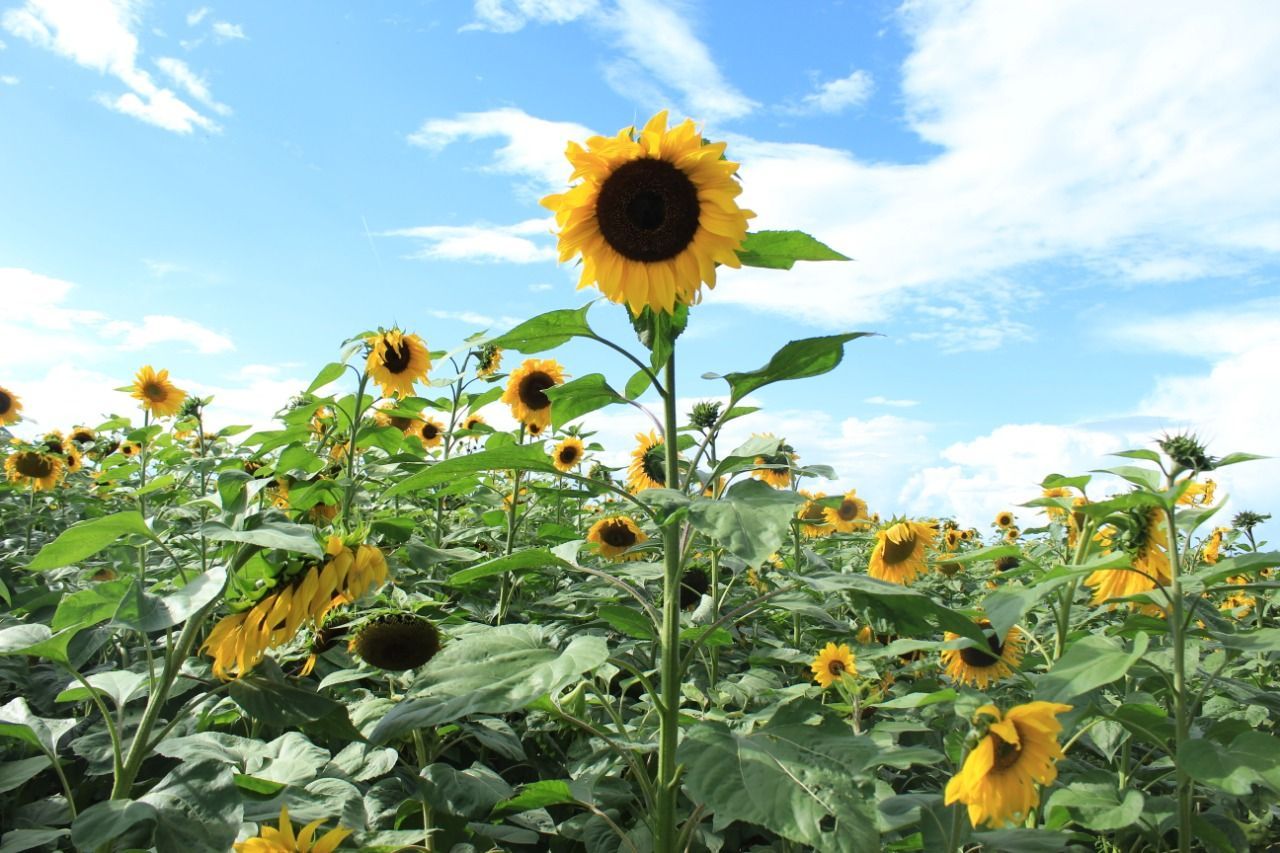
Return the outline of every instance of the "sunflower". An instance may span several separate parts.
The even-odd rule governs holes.
[[[336,415],[333,409],[327,406],[320,406],[313,412],[310,422],[310,428],[313,433],[318,436],[322,436],[330,430],[336,425]]]
[[[93,429],[83,426],[75,426],[68,436],[69,440],[79,445],[91,443],[96,440],[96,434]]]
[[[994,524],[1001,529],[1005,529],[1013,526],[1014,522],[1014,513],[1009,510],[1002,510],[995,515]]]
[[[1154,590],[1157,586],[1166,587],[1172,582],[1171,567],[1167,550],[1168,544],[1162,511],[1156,507],[1135,513],[1126,529],[1116,529],[1114,540],[1134,554],[1129,568],[1097,570],[1084,579],[1086,584],[1095,590],[1090,604],[1098,605],[1113,599],[1136,595]],[[1142,605],[1141,611],[1153,616],[1164,611],[1156,605]],[[1112,537],[1103,537],[1104,546],[1110,544]]]
[[[1213,503],[1216,489],[1216,481],[1207,478],[1204,482],[1194,482],[1189,483],[1183,493],[1178,499],[1179,504],[1194,506],[1205,506]]]
[[[63,455],[65,459],[67,473],[74,473],[83,469],[83,457],[80,451],[72,444],[68,444]]]
[[[1230,532],[1231,528],[1225,527],[1217,527],[1212,532],[1203,547],[1203,560],[1207,565],[1212,565],[1218,562],[1223,541],[1225,535]]]
[[[366,364],[368,376],[378,383],[386,397],[407,397],[413,395],[413,386],[416,381],[425,381],[431,366],[430,355],[425,343],[418,335],[395,328],[365,338],[370,348]]]
[[[857,676],[854,656],[848,644],[836,645],[829,641],[824,648],[816,655],[810,665],[814,678],[824,690],[848,676]]]
[[[418,437],[425,448],[435,447],[442,444],[444,432],[444,425],[434,418],[427,418],[415,424],[414,434]]]
[[[943,545],[945,550],[949,552],[955,550],[963,539],[962,532],[956,529],[946,529],[943,535]]]
[[[235,853],[332,853],[352,831],[340,826],[327,832],[317,840],[313,837],[324,819],[319,819],[307,824],[295,835],[286,806],[281,807],[278,829],[267,826],[260,826],[259,835],[234,844]]]
[[[427,663],[440,650],[440,634],[435,625],[427,618],[408,613],[387,613],[378,616],[365,623],[352,637],[349,643],[349,651],[374,667],[389,671],[400,671],[412,669]]]
[[[900,521],[876,533],[877,541],[870,558],[868,572],[870,577],[904,585],[910,584],[925,568],[925,553],[937,534],[936,528],[928,524],[912,521]]]
[[[475,430],[486,423],[484,417],[478,414],[470,414],[463,423],[462,429],[467,430]]]
[[[1003,556],[998,558],[994,562],[994,566],[997,571],[1008,571],[1018,567],[1022,562],[1017,556]]]
[[[954,681],[986,690],[989,685],[1011,676],[1022,660],[1024,639],[1021,630],[1015,626],[1007,632],[1002,642],[995,634],[990,621],[983,619],[977,623],[986,637],[987,649],[974,645],[943,649],[941,653],[942,663],[947,673]],[[944,636],[947,641],[962,640],[961,635],[947,631]]]
[[[555,360],[526,359],[519,368],[511,373],[505,391],[500,399],[511,407],[513,417],[524,424],[529,433],[535,435],[550,424],[551,401],[546,394],[546,390],[564,382],[564,368]]]
[[[418,421],[415,417],[394,414],[395,404],[380,404],[374,411],[374,421],[379,426],[392,426],[404,433],[409,434],[416,428]]]
[[[637,560],[643,557],[641,552],[627,553],[630,549],[645,542],[648,537],[629,516],[616,515],[601,519],[593,524],[586,537],[588,542],[596,543],[600,555],[616,561]]]
[[[780,442],[775,453],[766,455],[756,456],[754,460],[755,468],[752,472],[752,476],[778,489],[785,489],[790,487],[792,478],[792,467],[799,457],[791,446],[784,441]],[[753,435],[754,438],[771,439],[775,438],[771,433]]]
[[[852,489],[844,495],[839,507],[827,507],[824,511],[825,518],[834,528],[837,532],[849,533],[866,526],[868,519],[868,504],[856,495],[856,489]]]
[[[1042,498],[1060,498],[1071,497],[1073,493],[1071,489],[1066,487],[1055,487],[1042,490]],[[1065,521],[1068,515],[1067,510],[1057,506],[1045,506],[1043,508],[1051,521]]]
[[[175,415],[180,411],[187,394],[170,382],[168,370],[164,369],[157,372],[149,365],[144,365],[135,376],[135,384],[128,389],[133,397],[141,401],[142,407],[156,417],[167,417]]]
[[[823,507],[820,502],[826,495],[821,492],[811,493],[805,490],[799,490],[799,493],[808,499],[797,514],[797,519],[801,520],[800,531],[807,538],[819,538],[829,534],[837,528],[826,519],[827,508]]]
[[[503,352],[501,348],[489,344],[477,351],[477,361],[476,378],[486,378],[495,374],[500,368]]]
[[[1022,532],[1015,526],[1005,529],[1004,540],[1011,544],[1016,544],[1019,540]]]
[[[739,208],[735,200],[742,189],[733,177],[739,164],[723,159],[725,143],[707,143],[690,119],[668,131],[665,110],[652,117],[638,136],[630,126],[611,138],[596,136],[587,140],[586,149],[571,141],[565,154],[574,168],[570,180],[583,179],[565,193],[546,196],[540,203],[556,213],[560,262],[582,255],[579,289],[595,284],[610,301],[627,304],[634,316],[646,308],[671,314],[677,304],[697,304],[703,283],[715,287],[717,263],[740,268],[737,251],[745,238],[750,211]]]
[[[1069,705],[1038,701],[1012,707],[1003,715],[994,705],[984,705],[977,710],[975,718],[994,718],[978,745],[969,753],[960,772],[949,781],[945,790],[945,805],[960,802],[967,806],[972,826],[987,824],[994,827],[1021,820],[1040,802],[1036,784],[1049,785],[1057,778],[1056,760],[1064,757],[1057,738],[1063,727],[1055,716],[1072,709]]]
[[[643,433],[636,434],[638,445],[632,452],[632,461],[629,465],[627,483],[629,489],[633,494],[648,489],[666,487],[666,471],[665,442],[657,436],[655,432],[651,431],[647,435]]]
[[[579,437],[570,435],[557,445],[553,454],[553,461],[556,468],[562,472],[569,472],[581,463],[585,455],[583,442]]]
[[[5,461],[5,469],[9,480],[20,485],[30,485],[34,491],[51,490],[56,486],[64,471],[65,465],[64,461],[59,455],[32,450],[23,450],[10,454]]]
[[[20,398],[7,388],[0,386],[0,427],[11,425],[21,420],[21,412],[23,407]]]
[[[135,457],[141,453],[142,448],[140,443],[126,440],[127,441],[121,441],[115,449],[116,452],[128,458]]]

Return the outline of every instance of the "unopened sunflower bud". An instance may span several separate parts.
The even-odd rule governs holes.
[[[695,404],[689,416],[691,425],[702,430],[707,430],[712,428],[720,418],[720,412],[721,404],[716,401],[703,401]]]
[[[1199,472],[1213,470],[1216,466],[1216,460],[1208,454],[1206,446],[1193,434],[1186,434],[1168,436],[1158,441],[1159,446],[1174,463],[1176,472],[1183,470],[1191,470]]]

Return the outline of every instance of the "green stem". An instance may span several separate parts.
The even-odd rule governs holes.
[[[1181,584],[1176,521],[1173,506],[1167,505],[1164,510],[1168,529],[1168,546],[1172,580],[1170,593],[1172,608],[1169,624],[1173,646],[1173,693],[1175,716],[1175,760],[1184,753],[1184,747],[1190,736],[1190,725],[1186,676],[1184,603]],[[1179,828],[1178,844],[1180,853],[1191,853],[1193,799],[1192,780],[1182,764],[1178,762],[1176,775]],[[1170,477],[1169,488],[1173,487],[1173,478]]]
[[[351,529],[351,515],[357,484],[355,471],[356,467],[356,449],[359,426],[362,420],[364,404],[364,394],[368,380],[368,375],[364,372],[358,372],[359,378],[350,425],[351,433],[348,448],[348,485],[344,496],[343,515],[343,522],[347,530]]]
[[[432,823],[432,809],[424,799],[421,804],[421,809],[423,824],[423,846],[426,851],[434,851],[432,837],[433,832]],[[419,775],[429,765],[430,761],[424,738],[420,729],[414,729],[413,736],[416,756],[419,767]]]
[[[678,843],[677,831],[678,771],[676,760],[679,730],[679,716],[681,700],[681,666],[679,640],[680,624],[679,594],[681,554],[679,520],[668,520],[662,526],[664,549],[663,622],[661,634],[661,683],[662,705],[660,718],[655,845],[656,853],[677,853]],[[673,486],[678,482],[678,464],[675,356],[674,349],[665,366],[664,420],[665,482]]]

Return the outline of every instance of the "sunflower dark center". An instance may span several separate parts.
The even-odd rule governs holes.
[[[859,513],[858,505],[852,500],[844,499],[837,510],[837,514],[842,521],[850,521],[854,520],[858,517]],[[888,553],[888,549],[889,543],[886,541],[886,556]]]
[[[401,416],[389,416],[387,420],[390,425],[402,431],[408,428],[412,423],[412,419]]]
[[[549,374],[542,371],[535,371],[522,378],[518,387],[518,396],[522,403],[530,410],[540,410],[548,407],[552,404],[544,391],[556,385],[555,380]]]
[[[816,502],[811,502],[805,506],[801,516],[804,520],[815,521],[820,521],[824,519],[824,508]]]
[[[44,440],[45,447],[51,452],[57,454],[63,454],[65,451],[62,441],[55,437],[51,437]]]
[[[647,449],[643,457],[643,468],[646,475],[651,479],[661,485],[665,485],[666,474],[665,467],[665,451],[664,444],[660,442]]]
[[[397,374],[404,372],[409,366],[412,356],[411,348],[408,341],[402,339],[397,347],[388,340],[384,340],[383,356],[382,360],[384,366],[390,373]]]
[[[993,732],[991,736],[994,740],[994,768],[1000,770],[1006,770],[1016,765],[1020,756],[1020,746],[1008,742]]]
[[[913,531],[900,541],[895,541],[887,537],[884,539],[883,560],[886,564],[894,565],[907,561],[914,551],[917,539]]]
[[[0,415],[7,414],[12,405],[12,400],[11,396],[0,389]]]
[[[95,437],[94,434],[87,431],[77,430],[70,435],[71,440],[80,443],[85,443],[93,441]]]
[[[659,262],[675,258],[691,243],[698,229],[700,209],[696,186],[684,172],[669,162],[653,158],[640,158],[618,167],[602,184],[597,201],[597,218],[601,234],[612,248],[629,260],[644,262]]]
[[[54,463],[53,459],[42,454],[31,452],[18,453],[15,463],[16,470],[27,478],[39,479],[50,476],[54,471]]]
[[[397,671],[410,669],[426,663],[439,650],[439,634],[434,625],[421,617],[394,615],[371,622],[360,631],[355,642],[355,651],[365,661],[381,669]]]
[[[427,422],[422,426],[421,433],[423,439],[432,440],[439,436],[440,432],[439,426],[431,422]]]
[[[996,665],[1000,661],[1003,650],[1003,646],[994,634],[988,634],[987,641],[990,652],[977,647],[966,647],[959,649],[959,656],[964,663],[973,667],[988,667]]]
[[[143,385],[142,392],[147,399],[153,402],[162,402],[167,399],[168,395],[164,386],[159,383],[153,382],[148,382]]]
[[[622,522],[609,522],[604,525],[600,532],[601,541],[612,547],[627,548],[636,544],[636,536],[629,526]]]
[[[828,671],[832,676],[837,677],[841,676],[846,671],[846,667],[843,661],[838,659],[833,659],[828,662],[827,667]]]
[[[578,451],[576,447],[572,446],[568,446],[561,449],[558,455],[559,461],[563,464],[570,464],[576,461],[578,457]]]

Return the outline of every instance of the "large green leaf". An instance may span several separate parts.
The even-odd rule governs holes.
[[[775,382],[821,375],[835,368],[843,360],[843,344],[872,333],[856,332],[791,341],[776,352],[765,366],[753,371],[732,373],[719,377],[715,374],[706,374],[703,378],[724,378],[730,386],[734,400],[739,400],[754,391]]]
[[[57,631],[70,627],[84,628],[109,619],[116,614],[120,607],[121,600],[134,589],[134,579],[127,577],[99,583],[65,596],[59,601],[51,623],[52,630]]]
[[[938,629],[947,630],[971,639],[985,647],[987,640],[980,627],[970,618],[938,603],[931,597],[908,587],[876,579],[860,574],[838,574],[829,572],[800,576],[800,580],[819,593],[842,591],[851,593],[855,609],[873,613],[879,618],[892,623],[897,633],[905,637],[926,636]]]
[[[130,701],[146,694],[147,675],[145,673],[120,670],[112,670],[88,674],[85,679],[93,690],[111,699],[116,708],[122,708]],[[90,697],[90,690],[74,680],[69,687],[57,695],[55,702],[78,702],[87,701]]]
[[[545,394],[552,401],[551,416],[552,426],[558,429],[579,417],[614,403],[627,402],[625,398],[609,385],[603,374],[592,373],[551,388],[546,389]]]
[[[255,515],[249,519],[255,526],[245,529],[234,529],[219,521],[208,521],[201,527],[201,534],[210,540],[236,542],[255,545],[267,549],[276,549],[297,552],[318,558],[324,554],[315,537],[315,527],[279,521],[259,521]]]
[[[31,655],[63,663],[68,663],[67,646],[74,637],[75,630],[66,630],[55,634],[45,624],[36,623],[15,626],[0,630],[0,656]]]
[[[392,709],[369,737],[372,743],[381,744],[417,728],[450,722],[471,714],[503,714],[521,709],[539,697],[559,690],[608,660],[608,647],[600,636],[576,636],[561,650],[549,646],[545,631],[530,625],[507,625],[483,630],[449,645],[427,664],[419,677],[415,696]]]
[[[1097,831],[1107,831],[1121,829],[1135,825],[1142,814],[1145,799],[1141,792],[1135,789],[1128,789],[1121,794],[1113,784],[1076,781],[1068,787],[1056,789],[1048,801],[1047,808],[1051,811],[1057,807],[1065,808],[1075,822],[1083,827]]]
[[[137,801],[153,806],[157,813],[155,844],[158,850],[183,851],[187,853],[224,853],[232,847],[243,818],[243,809],[232,771],[226,766],[213,762],[182,763]]]
[[[476,819],[488,816],[495,805],[511,797],[513,789],[491,770],[478,766],[460,771],[446,764],[437,763],[428,766],[421,771],[422,778],[428,801],[434,809],[459,817]]]
[[[79,850],[94,850],[118,839],[127,832],[138,830],[156,821],[158,814],[154,806],[148,803],[125,799],[121,800],[108,800],[91,805],[80,813],[72,824],[72,841]]]
[[[742,265],[773,269],[791,269],[796,261],[843,261],[851,259],[832,249],[805,232],[794,230],[768,230],[748,233],[737,253]]]
[[[554,805],[568,804],[578,802],[571,788],[571,782],[564,780],[541,780],[523,786],[515,797],[497,803],[492,810],[494,815],[513,814]]]
[[[524,445],[503,444],[475,453],[458,456],[431,465],[402,480],[384,493],[384,497],[391,497],[416,491],[430,486],[453,481],[461,475],[494,470],[528,470],[546,473],[558,473],[541,443]]]
[[[446,583],[451,586],[464,586],[486,578],[505,573],[550,567],[570,567],[568,563],[545,550],[535,548],[500,557],[457,571],[447,579]]]
[[[33,713],[24,697],[16,697],[0,709],[0,736],[14,737],[40,749],[49,755],[55,755],[60,741],[75,727],[77,720],[68,718],[41,718]]]
[[[792,491],[774,489],[761,481],[752,479],[738,482],[731,486],[722,498],[715,500],[696,496],[689,506],[689,519],[696,529],[719,543],[751,565],[758,566],[778,550],[787,535],[795,508],[806,500]]]
[[[1221,744],[1205,739],[1197,738],[1186,742],[1176,757],[1178,764],[1197,781],[1236,796],[1245,796],[1250,794],[1254,785],[1264,786],[1280,793],[1280,739],[1264,732],[1247,731],[1240,734],[1225,749]]]
[[[115,624],[131,627],[144,632],[159,631],[180,624],[220,596],[226,584],[226,571],[224,567],[215,566],[175,592],[160,597],[145,591],[140,597],[136,594],[124,596],[113,620]]]
[[[0,763],[0,793],[4,793],[19,787],[44,770],[51,766],[51,761],[48,756],[42,754],[27,758]]]
[[[552,349],[559,346],[574,337],[591,337],[595,334],[585,319],[592,302],[577,309],[558,309],[534,317],[518,325],[502,335],[489,341],[490,345],[530,354]]]
[[[64,531],[53,541],[44,546],[27,568],[34,571],[48,570],[77,563],[97,553],[128,535],[135,535],[159,542],[138,511],[126,511],[77,523]]]
[[[1038,679],[1036,686],[1037,698],[1049,701],[1065,701],[1121,678],[1146,652],[1149,640],[1147,635],[1139,633],[1135,637],[1131,648],[1127,649],[1117,640],[1101,635],[1089,635],[1075,641],[1049,671]]]

